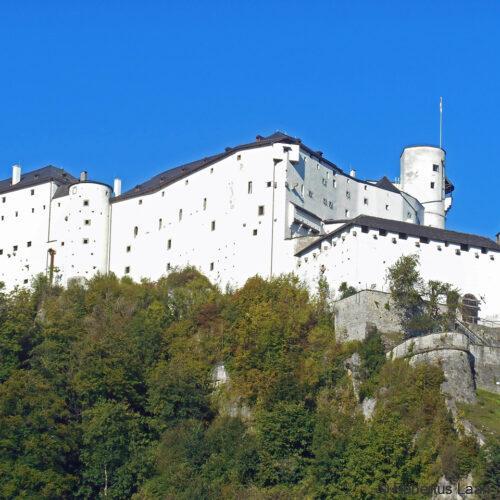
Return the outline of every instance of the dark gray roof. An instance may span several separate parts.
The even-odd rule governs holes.
[[[383,189],[394,192],[395,193],[401,193],[401,191],[385,176],[378,181],[375,185],[376,186]]]
[[[67,185],[78,181],[77,179],[67,172],[62,169],[50,165],[21,175],[21,181],[13,186],[12,185],[12,179],[10,178],[0,181],[0,193],[4,194],[5,193],[17,190],[35,186],[46,183],[51,181],[55,182],[58,186]]]
[[[409,236],[428,238],[430,240],[452,243],[453,244],[463,244],[479,248],[483,248],[495,251],[500,252],[500,245],[488,238],[482,236],[440,229],[428,226],[369,216],[361,215],[343,224],[343,225],[324,236],[318,239],[295,254],[299,256],[322,241],[330,237],[340,233],[353,226],[365,226],[372,229],[379,229],[394,233],[403,233]]]
[[[117,202],[157,191],[180,179],[219,161],[237,152],[245,150],[268,146],[278,142],[283,143],[300,145],[302,149],[322,163],[331,167],[340,173],[344,173],[338,166],[323,157],[322,151],[316,151],[302,144],[301,139],[293,137],[278,131],[266,137],[258,135],[254,142],[226,148],[224,152],[173,168],[157,175],[145,182],[122,194],[121,196],[113,198],[112,202]]]

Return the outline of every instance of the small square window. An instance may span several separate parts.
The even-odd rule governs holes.
[[[237,157],[237,161],[240,161],[241,159],[241,154],[238,154]]]
[[[254,237],[256,234],[257,236],[257,231],[258,233],[257,229],[254,229],[253,232]]]
[[[267,187],[271,187],[272,183],[273,182],[269,181],[266,183]]]
[[[462,251],[469,251],[469,245],[465,244],[461,244],[460,246]]]
[[[89,239],[88,238],[84,238],[83,240],[83,244],[88,244],[89,243]]]
[[[84,200],[83,202],[83,206],[89,206],[89,200]]]
[[[31,189],[30,194],[32,197],[35,193],[35,190],[33,189]]]
[[[399,233],[398,235],[399,239],[401,239],[406,240],[407,238],[407,234],[405,233]]]
[[[61,243],[61,246],[64,246],[65,244],[65,243],[63,240]]]
[[[32,242],[30,241],[27,242],[27,247],[31,247],[32,246]]]
[[[481,249],[481,253],[483,254],[487,254],[487,249],[483,247]]]
[[[379,229],[379,235],[381,236],[385,236],[387,235],[387,231],[383,229]]]
[[[86,219],[85,221],[84,219],[84,225],[88,225],[87,226],[91,225],[91,221],[90,219]]]
[[[422,243],[428,244],[429,242],[429,238],[427,237],[420,237],[419,241]]]
[[[461,255],[461,250],[460,249],[456,249],[455,252],[456,255]]]
[[[264,206],[259,206],[258,209],[258,215],[260,216],[264,215],[264,210],[265,210]]]
[[[28,284],[28,279],[24,279],[23,282],[24,284]]]
[[[18,249],[18,246],[16,245],[13,246],[13,250],[15,253]]]
[[[308,192],[308,196],[311,198],[313,198],[313,191],[309,190]]]
[[[350,211],[347,209],[345,209],[345,217],[349,217],[350,215]]]
[[[433,164],[433,172],[439,172],[439,165],[435,164]]]
[[[361,230],[364,233],[368,233],[369,231],[369,230],[368,226],[363,226],[362,225]]]

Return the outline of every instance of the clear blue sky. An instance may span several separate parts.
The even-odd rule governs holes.
[[[128,188],[167,168],[202,157],[279,129],[297,136],[345,169],[352,165],[364,179],[398,175],[400,151],[405,144],[438,143],[438,96],[445,98],[444,146],[448,153],[448,175],[456,186],[454,206],[450,214],[448,228],[493,236],[500,228],[499,174],[500,48],[500,2],[496,0],[400,1],[197,1],[14,1],[0,3],[0,101],[0,178],[9,177],[11,164],[20,161],[25,171],[51,163],[76,173],[86,168],[94,178],[109,182],[118,174]]]

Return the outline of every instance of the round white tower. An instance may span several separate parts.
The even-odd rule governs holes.
[[[449,207],[445,200],[446,195],[445,152],[442,148],[434,146],[410,146],[403,149],[400,161],[400,189],[418,199],[425,208],[423,225],[444,229],[446,212]]]

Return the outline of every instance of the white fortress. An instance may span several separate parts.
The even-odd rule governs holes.
[[[451,206],[452,185],[446,177],[444,149],[433,146],[414,146],[405,148],[401,156],[400,181],[394,184],[385,177],[377,181],[358,180],[354,171],[347,173],[296,138],[278,132],[250,143],[228,148],[224,152],[168,170],[122,194],[120,180],[116,179],[113,186],[88,179],[85,171],[77,178],[59,168],[48,166],[22,175],[19,165],[14,166],[12,177],[0,182],[0,279],[8,290],[29,284],[34,276],[44,272],[64,285],[71,277],[89,278],[99,272],[155,280],[177,267],[193,265],[220,286],[241,286],[250,277],[257,274],[266,277],[293,272],[315,289],[320,276],[325,275],[333,291],[344,281],[358,289],[386,290],[385,271],[402,255],[419,253],[423,278],[450,282],[466,294],[480,301],[480,318],[492,321],[500,320],[500,244],[485,237],[445,230],[446,213]]]

